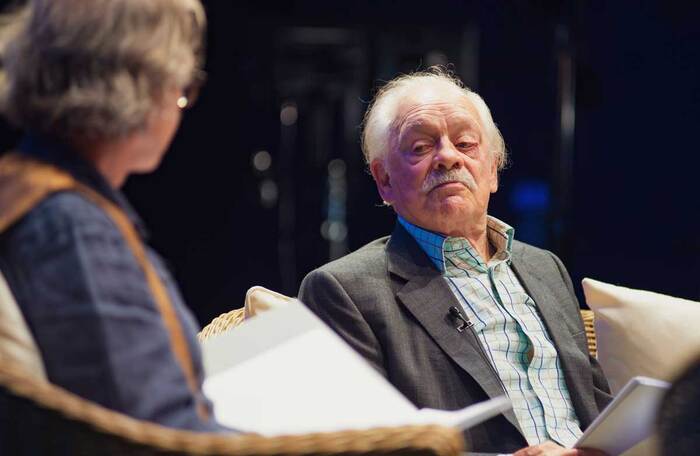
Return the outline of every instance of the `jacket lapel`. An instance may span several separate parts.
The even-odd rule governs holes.
[[[588,404],[595,404],[592,379],[589,373],[588,360],[576,345],[569,330],[566,325],[559,303],[554,300],[547,284],[547,279],[538,275],[536,267],[525,267],[523,259],[519,252],[514,252],[511,266],[524,289],[534,301],[537,309],[554,344],[560,359],[563,371],[573,404],[582,427],[591,422],[594,417]]]
[[[490,364],[486,361],[481,353],[480,343],[470,329],[459,332],[450,316],[449,307],[456,306],[461,309],[460,304],[439,272],[409,233],[398,222],[387,246],[388,271],[407,281],[399,289],[396,294],[401,303],[408,309],[438,345],[451,359],[471,376],[491,398],[503,395],[504,391]],[[519,431],[519,425],[511,409],[503,414]]]

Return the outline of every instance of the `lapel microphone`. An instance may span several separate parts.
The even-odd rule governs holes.
[[[464,332],[464,329],[472,327],[473,323],[467,318],[463,316],[460,310],[455,306],[451,306],[449,309],[449,314],[452,318],[456,325],[456,329],[460,332]]]

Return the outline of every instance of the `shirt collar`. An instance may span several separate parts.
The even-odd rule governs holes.
[[[143,222],[129,203],[124,195],[118,190],[113,188],[99,172],[88,161],[84,159],[69,146],[59,141],[43,136],[28,134],[21,141],[18,147],[19,153],[51,164],[67,172],[78,181],[96,191],[122,209],[144,239],[148,238],[148,233]]]
[[[466,238],[447,236],[424,229],[411,223],[399,216],[398,221],[411,235],[431,260],[438,270],[447,275],[464,275],[466,270],[475,269],[479,271],[486,271],[487,266],[476,250]],[[496,250],[490,262],[511,262],[512,242],[514,238],[514,228],[494,217],[488,215],[487,222],[487,234],[489,241]]]

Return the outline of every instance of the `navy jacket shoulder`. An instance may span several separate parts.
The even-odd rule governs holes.
[[[0,236],[0,265],[40,351],[50,381],[94,402],[134,417],[182,429],[213,431],[222,429],[213,421],[201,420],[196,411],[196,400],[203,399],[201,391],[192,392],[187,385],[184,375],[171,350],[169,336],[149,289],[143,272],[115,224],[99,207],[78,192],[62,191],[49,196]],[[198,325],[184,303],[175,283],[161,258],[147,246],[147,254],[165,286],[185,334],[197,375],[201,380],[203,376],[200,350],[196,338]],[[76,167],[69,160],[61,165],[104,195],[107,191],[94,183],[101,179],[86,168]],[[117,193],[105,195],[121,207],[121,195]],[[130,208],[122,207],[133,218]]]

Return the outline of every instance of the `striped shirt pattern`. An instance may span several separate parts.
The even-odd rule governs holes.
[[[514,229],[498,219],[489,216],[487,224],[488,239],[496,252],[487,264],[465,238],[445,236],[422,229],[399,217],[399,221],[414,238],[440,271],[471,322],[474,330],[513,404],[513,409],[528,444],[533,445],[552,440],[566,447],[572,447],[582,434],[570,397],[557,352],[537,312],[535,305],[515,276],[510,266]]]

